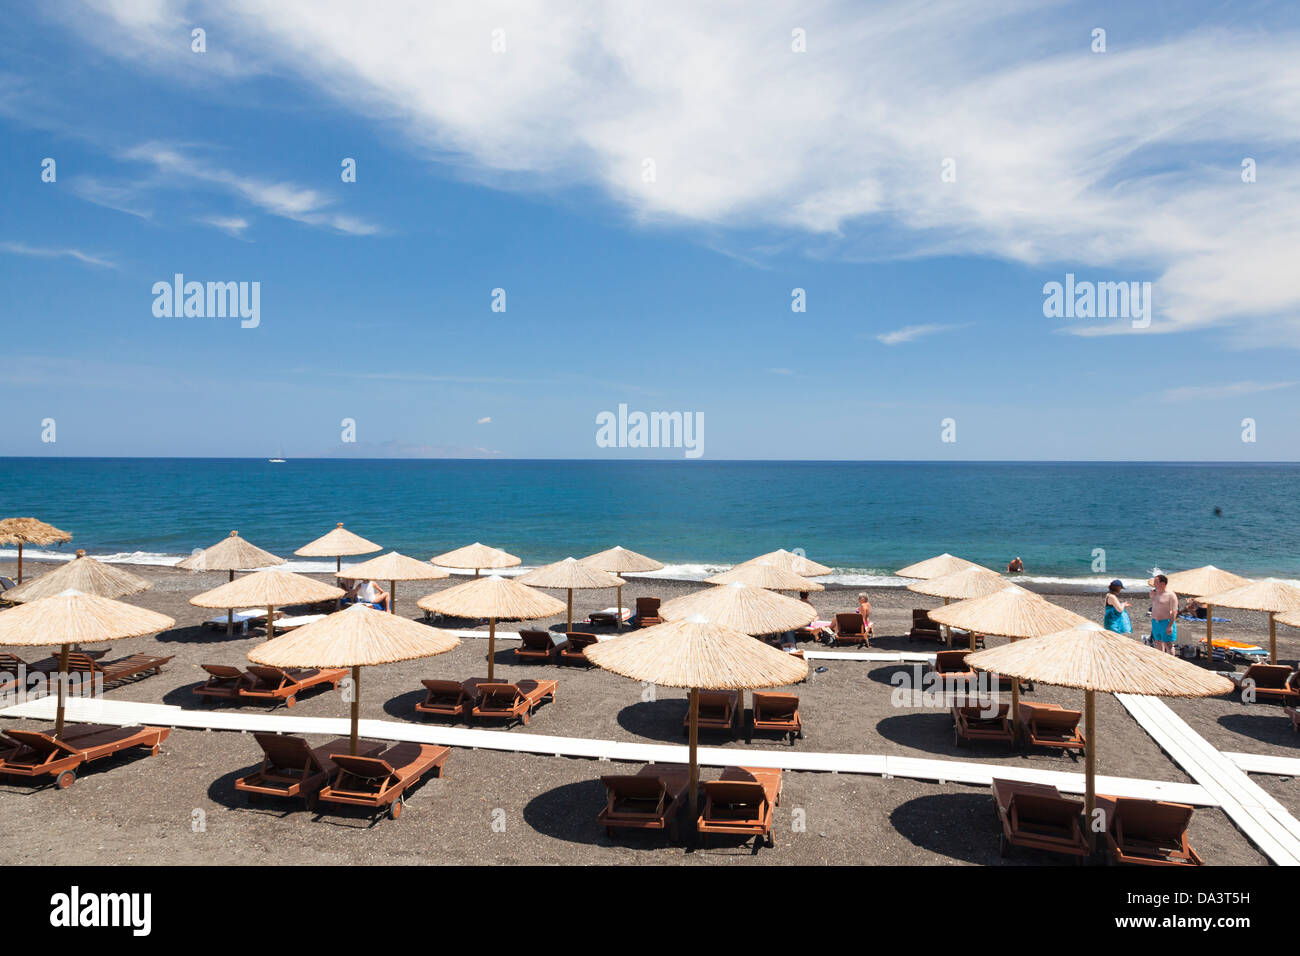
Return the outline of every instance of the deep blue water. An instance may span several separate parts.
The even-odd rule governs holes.
[[[233,528],[260,546],[285,556],[342,520],[349,528],[387,547],[422,558],[477,540],[504,547],[532,565],[622,544],[675,566],[726,565],[775,548],[799,549],[859,581],[945,550],[999,569],[1018,553],[1031,576],[1086,578],[1146,575],[1153,566],[1174,570],[1210,563],[1244,574],[1300,578],[1300,464],[925,463],[618,461],[293,460],[276,466],[260,460],[146,459],[0,459],[0,516],[33,515],[72,532],[75,541],[62,549],[156,560],[213,544]],[[1093,572],[1095,548],[1106,550],[1106,570]]]

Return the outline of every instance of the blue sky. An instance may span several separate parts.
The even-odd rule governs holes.
[[[941,3],[855,4],[427,4],[59,2],[9,11],[0,45],[0,306],[5,322],[0,455],[67,455],[680,457],[682,451],[597,448],[595,415],[624,403],[632,410],[702,413],[706,458],[1293,460],[1300,457],[1299,282],[1300,15],[1286,4],[1017,4]],[[1045,317],[1043,286],[1068,274],[1095,282],[1151,282],[1152,321]],[[154,316],[152,286],[178,273],[197,281],[259,282],[261,320]],[[356,159],[356,183],[340,180],[343,158]],[[794,288],[806,290],[807,312],[790,310]],[[205,29],[206,52],[192,52],[192,28]],[[356,443],[342,442],[343,419],[356,421]],[[495,288],[506,290],[506,312],[491,311]],[[56,160],[56,181],[42,182],[44,158]],[[1254,419],[1256,442],[1241,441],[1244,418]],[[956,442],[941,441],[943,420],[954,420]],[[1106,51],[1092,51],[1094,29],[1105,29]],[[1255,161],[1255,182],[1241,180],[1245,157]]]

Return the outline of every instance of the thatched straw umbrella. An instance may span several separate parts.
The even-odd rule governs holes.
[[[1270,663],[1277,663],[1276,630],[1275,613],[1300,610],[1300,588],[1287,582],[1274,580],[1264,580],[1251,583],[1232,589],[1203,596],[1200,600],[1209,607],[1218,606],[1247,610],[1267,612],[1269,617]]]
[[[441,567],[464,570],[473,569],[477,578],[481,569],[496,570],[520,565],[521,559],[500,549],[476,543],[431,558],[430,562]]]
[[[1002,589],[984,597],[966,600],[930,611],[928,617],[938,623],[967,630],[971,633],[970,650],[975,650],[975,633],[1006,637],[1013,640],[1039,637],[1088,623],[1086,618],[1059,606],[1015,584],[1005,584]],[[1019,680],[1012,681],[1012,708],[1013,726],[1018,726],[1019,702]]]
[[[833,569],[813,561],[802,555],[783,549],[779,549],[751,559],[736,566],[738,568],[746,565],[764,562],[783,570],[789,571],[803,577],[815,577],[832,573]]]
[[[516,581],[495,575],[485,578],[477,578],[418,599],[417,606],[431,612],[466,618],[486,618],[489,622],[488,680],[494,679],[495,625],[498,618],[525,620],[546,617],[556,614],[565,606],[562,602]]]
[[[773,564],[767,560],[757,560],[743,564],[705,579],[706,583],[724,585],[738,582],[753,586],[770,590],[808,592],[825,590],[824,585],[813,581]]]
[[[1095,692],[1124,693],[1149,696],[1180,697],[1216,696],[1233,690],[1231,680],[1108,631],[1093,622],[1085,621],[1070,628],[971,654],[965,660],[976,669],[1025,680],[1085,690],[1086,781],[1085,814],[1090,823],[1095,804],[1096,743],[1095,726]]]
[[[299,604],[307,604],[341,598],[344,590],[292,572],[267,570],[253,573],[191,598],[189,603],[198,607],[210,608],[267,607],[267,637],[274,637],[274,612],[276,607]]]
[[[584,564],[612,574],[619,575],[626,573],[640,573],[664,569],[663,564],[642,554],[617,546],[592,555],[579,560]],[[616,604],[618,608],[616,630],[622,630],[621,583],[617,588]]]
[[[572,617],[573,590],[578,589],[599,589],[617,587],[621,596],[621,586],[626,583],[622,578],[578,561],[571,556],[560,561],[534,569],[519,577],[517,581],[528,586],[552,589],[563,589],[567,591],[567,630],[572,630]]]
[[[945,553],[905,567],[895,572],[895,576],[923,579],[931,579],[944,576],[971,567],[982,567],[970,561]]]
[[[336,557],[336,572],[341,571],[341,557],[367,554],[382,550],[382,546],[361,537],[345,529],[342,522],[338,522],[335,528],[321,537],[296,550],[295,555],[306,557]]]
[[[770,590],[738,581],[730,584],[720,585],[672,599],[661,606],[660,615],[666,622],[700,616],[716,624],[754,636],[780,633],[807,626],[816,616],[815,609],[807,603],[775,593]]]
[[[17,584],[23,583],[23,548],[25,544],[34,544],[38,546],[45,546],[64,543],[71,540],[72,535],[37,519],[29,517],[0,519],[0,545],[17,545]]]
[[[151,581],[111,565],[102,563],[86,555],[84,550],[78,549],[74,559],[61,567],[4,593],[3,599],[13,603],[22,603],[59,594],[70,589],[86,594],[109,598],[116,598],[141,592],[152,587]]]
[[[284,636],[258,645],[248,652],[247,658],[254,663],[279,667],[352,668],[351,737],[351,752],[356,755],[358,737],[360,668],[434,656],[450,651],[460,644],[459,639],[448,632],[361,605],[354,605]]]
[[[178,563],[176,567],[195,572],[212,571],[228,571],[228,581],[234,581],[235,571],[254,570],[284,564],[285,560],[258,547],[241,537],[236,530],[232,530],[228,536],[216,544],[194,554]],[[233,608],[228,608],[227,639],[233,638]]]
[[[995,572],[979,566],[972,566],[937,578],[923,579],[907,586],[908,591],[943,598],[946,607],[952,600],[966,600],[986,596],[1004,588],[1008,582],[1000,575]],[[951,630],[945,626],[946,637],[951,646]]]
[[[1177,594],[1199,598],[1219,592],[1230,590],[1249,584],[1249,580],[1211,565],[1207,565],[1199,568],[1174,573],[1167,575],[1169,588]],[[1206,608],[1206,637],[1207,655],[1212,654],[1213,606],[1201,599],[1200,603]]]
[[[63,732],[69,649],[71,645],[102,643],[157,633],[174,626],[174,619],[147,609],[70,589],[58,595],[40,598],[0,612],[0,646],[61,646],[59,658],[57,715],[54,736],[60,739]]]
[[[395,613],[396,593],[396,581],[431,580],[443,579],[450,576],[450,572],[426,562],[411,558],[394,551],[390,553],[350,567],[347,572],[339,572],[338,576],[346,580],[388,580],[390,584],[389,612]]]
[[[785,686],[806,678],[806,661],[772,648],[742,632],[697,616],[650,627],[591,646],[585,650],[588,660],[602,668],[634,680],[689,690],[689,812],[693,827],[698,814],[698,722],[699,690],[738,690]]]

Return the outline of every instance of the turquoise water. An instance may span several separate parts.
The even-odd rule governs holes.
[[[1212,564],[1244,574],[1300,578],[1300,464],[925,463],[628,461],[295,460],[275,465],[259,460],[143,459],[0,459],[0,514],[37,516],[75,534],[70,549],[161,564],[216,542],[233,528],[260,546],[284,556],[343,521],[352,531],[420,559],[477,540],[507,548],[530,566],[621,544],[663,560],[674,576],[693,577],[776,548],[802,549],[811,557],[836,568],[845,582],[866,583],[911,562],[945,550],[997,568],[1019,553],[1030,577],[1100,580]],[[1096,548],[1105,549],[1106,570],[1093,571]]]

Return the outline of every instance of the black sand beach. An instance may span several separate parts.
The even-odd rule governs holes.
[[[776,820],[776,848],[759,852],[720,840],[690,851],[637,835],[608,838],[594,820],[604,801],[601,774],[636,771],[631,764],[455,748],[441,778],[426,781],[397,822],[333,813],[318,817],[298,803],[267,801],[250,806],[232,784],[261,760],[251,735],[174,729],[159,757],[113,759],[92,767],[66,792],[14,782],[0,784],[0,863],[234,864],[537,863],[988,864],[1056,864],[1061,859],[1020,849],[1004,860],[998,855],[998,828],[988,788],[859,775],[787,772]],[[957,759],[1083,773],[1083,761],[1059,754],[984,746],[955,747],[947,709],[893,706],[890,679],[900,668],[866,661],[814,661],[807,682],[791,689],[800,696],[806,737],[794,745],[797,750]],[[501,678],[545,677],[560,680],[558,698],[510,734],[541,734],[681,744],[685,692],[660,687],[645,700],[642,685],[600,670],[514,664],[511,640],[498,643],[496,669]],[[188,605],[189,597],[224,582],[225,576],[136,566],[155,587],[125,600],[174,616],[177,628],[155,637],[120,642],[107,657],[143,652],[176,656],[159,675],[108,689],[109,699],[199,706],[189,689],[204,678],[200,663],[245,664],[245,655],[262,637],[236,638],[198,626],[211,613]],[[1168,702],[1175,711],[1219,750],[1297,757],[1297,739],[1277,705],[1247,705],[1225,698]],[[430,659],[367,669],[362,678],[361,718],[422,720],[414,711],[422,678],[463,679],[483,672],[487,641],[467,640],[453,652]],[[1099,696],[1097,719],[1098,774],[1191,783],[1110,694]],[[1267,862],[1220,809],[1198,809],[1189,837],[1210,864],[1262,864]],[[870,588],[878,649],[934,650],[934,645],[908,643],[910,609],[939,603],[899,588]],[[1264,615],[1233,611],[1216,635],[1267,643]],[[324,691],[300,699],[292,716],[345,718],[348,709],[336,692]],[[705,585],[632,577],[623,603],[645,594],[668,599]],[[811,597],[823,617],[855,607],[856,588],[831,587]],[[398,613],[417,618],[416,597],[465,580],[456,576],[447,581],[399,585]],[[1099,620],[1101,595],[1051,593],[1052,601]],[[1300,810],[1290,777],[1254,777],[1290,810]],[[612,592],[575,592],[575,619],[613,603]],[[1028,698],[1081,708],[1083,694],[1040,685]],[[701,745],[733,748],[790,749],[784,741],[756,737],[752,744],[702,735]],[[1300,652],[1296,631],[1279,627],[1279,657],[1293,663]],[[1145,594],[1135,600],[1136,629],[1143,630]],[[1183,624],[1184,640],[1201,633],[1200,625]],[[560,617],[527,626],[563,626]],[[4,727],[38,723],[4,720]]]

